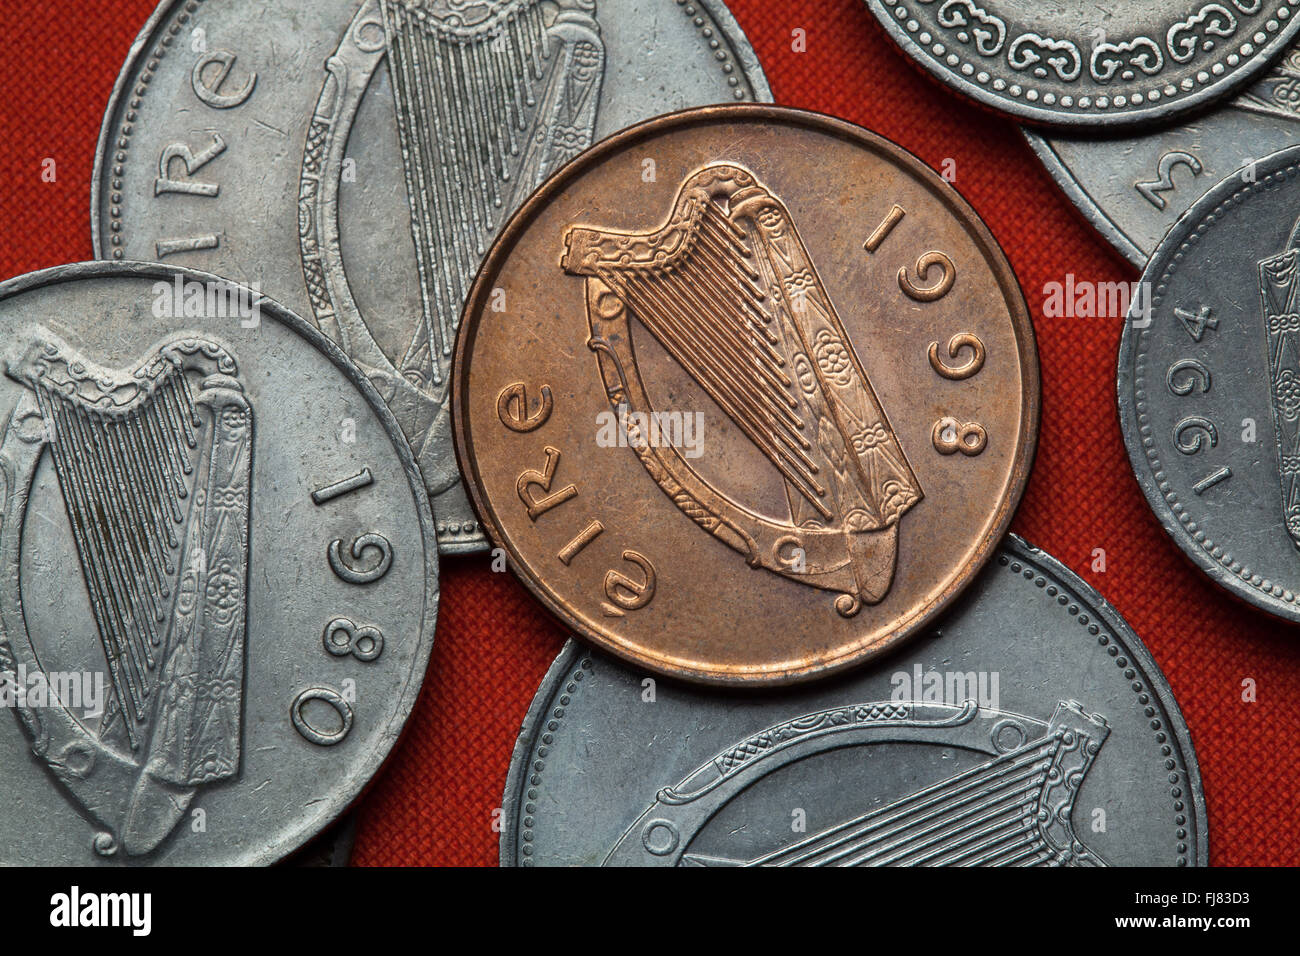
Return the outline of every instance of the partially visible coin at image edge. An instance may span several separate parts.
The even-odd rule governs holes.
[[[1206,800],[1190,735],[1167,682],[1141,641],[1103,598],[1059,562],[1012,535],[942,623],[890,658],[814,684],[759,694],[701,690],[644,674],[570,640],[543,680],[520,730],[505,787],[499,862],[504,866],[590,865],[1123,865],[1208,866]]]
[[[423,681],[433,639],[438,597],[438,567],[431,509],[408,445],[384,402],[335,345],[277,303],[211,275],[157,264],[98,262],[57,267],[0,283],[0,668],[7,714],[0,714],[0,787],[7,809],[0,819],[0,859],[14,865],[162,864],[257,865],[279,861],[335,821],[373,778],[397,741]]]
[[[1233,171],[1249,167],[1262,157],[1294,143],[1300,130],[1300,100],[1293,93],[1300,83],[1300,49],[1294,46],[1255,83],[1215,109],[1180,124],[1101,137],[1026,128],[1022,133],[1048,172],[1084,216],[1123,256],[1141,270],[1170,225],[1202,194]]]
[[[1228,0],[1224,3],[1115,1],[1102,5],[1081,0],[1047,3],[1036,0],[991,0],[935,3],[931,0],[865,0],[868,7],[904,52],[942,83],[968,97],[1022,120],[1053,126],[1095,129],[1168,121],[1211,103],[1251,80],[1292,41],[1300,27],[1300,0]]]
[[[1141,280],[1147,292],[1131,308],[1122,333],[1118,359],[1117,394],[1122,432],[1133,472],[1160,525],[1191,560],[1214,581],[1254,606],[1292,621],[1300,621],[1300,321],[1297,317],[1300,294],[1300,147],[1288,147],[1258,161],[1248,175],[1230,175],[1199,199],[1172,227],[1151,258]]]

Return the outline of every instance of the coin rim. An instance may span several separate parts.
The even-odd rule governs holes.
[[[1134,391],[1133,370],[1139,330],[1133,328],[1135,303],[1125,317],[1117,355],[1116,386],[1117,409],[1124,443],[1131,470],[1153,515],[1167,535],[1185,556],[1215,584],[1232,596],[1283,621],[1300,622],[1300,599],[1287,603],[1246,582],[1208,554],[1177,519],[1157,485],[1141,442]],[[1152,255],[1139,280],[1145,287],[1153,289],[1155,280],[1166,272],[1169,263],[1197,226],[1240,187],[1249,190],[1288,165],[1300,167],[1300,144],[1279,150],[1256,161],[1256,183],[1242,184],[1238,171],[1229,174],[1201,196],[1174,222]],[[1300,593],[1300,585],[1289,590]]]
[[[1177,105],[1171,109],[1167,100],[1137,109],[1112,110],[1094,113],[1062,113],[1041,107],[1024,105],[1020,100],[992,93],[984,87],[934,63],[929,52],[917,42],[880,8],[881,0],[865,0],[866,6],[897,48],[928,75],[967,100],[976,102],[1018,122],[1029,122],[1054,129],[1096,133],[1154,123],[1167,124],[1228,96],[1258,77],[1300,36],[1300,8],[1293,9],[1288,23],[1282,28],[1251,57],[1249,69],[1236,68],[1211,83],[1201,84],[1197,91],[1174,101]]]
[[[1040,369],[1035,335],[1026,300],[1004,251],[971,205],[946,181],[911,152],[877,134],[842,119],[802,109],[761,104],[732,104],[694,108],[670,113],[630,127],[594,145],[560,169],[532,195],[502,229],[476,275],[461,318],[453,363],[452,415],[456,454],[474,509],[495,547],[507,553],[511,570],[530,592],[568,628],[626,661],[656,672],[699,683],[723,686],[777,686],[815,679],[887,653],[925,626],[964,590],[997,550],[1023,495],[1036,451],[1041,402]],[[730,668],[693,669],[666,663],[648,654],[637,654],[592,628],[587,627],[566,610],[566,602],[529,569],[521,555],[505,537],[483,492],[471,448],[465,412],[472,341],[491,290],[491,277],[497,274],[536,216],[586,170],[628,146],[675,130],[701,125],[738,122],[779,124],[813,130],[871,151],[923,182],[965,229],[966,235],[982,251],[1009,309],[1022,372],[1021,422],[1006,491],[992,515],[991,531],[974,542],[964,567],[902,627],[878,628],[882,635],[868,647],[822,653],[803,666],[764,670]]]
[[[1031,148],[1050,177],[1092,229],[1126,260],[1140,270],[1145,268],[1148,258],[1074,176],[1070,168],[1055,150],[1052,142],[1041,131],[1021,126],[1020,131],[1027,144]]]
[[[996,553],[1035,566],[1055,578],[1058,584],[1074,592],[1123,648],[1126,655],[1146,678],[1146,683],[1165,711],[1165,727],[1173,733],[1185,772],[1196,833],[1193,866],[1209,866],[1209,842],[1207,806],[1199,765],[1189,728],[1167,679],[1145,644],[1126,621],[1093,587],[1054,557],[1009,532]],[[498,862],[501,867],[519,866],[519,812],[534,751],[560,687],[580,660],[593,652],[572,638],[566,642],[541,681],[521,725],[511,757],[502,799],[502,829],[498,844]],[[611,659],[616,666],[624,666],[621,662]]]
[[[383,710],[389,717],[384,737],[391,742],[385,753],[370,749],[360,758],[357,787],[343,789],[342,799],[323,795],[324,809],[312,815],[294,818],[301,822],[289,827],[289,838],[261,845],[235,865],[264,866],[280,861],[326,829],[353,806],[372,783],[397,748],[423,684],[434,640],[439,599],[439,563],[435,540],[432,514],[422,478],[407,442],[393,416],[372,385],[334,343],[300,317],[271,298],[219,276],[186,267],[126,260],[114,261],[99,260],[55,266],[0,281],[0,303],[28,292],[68,282],[128,278],[195,281],[246,290],[265,317],[269,316],[328,358],[367,401],[395,450],[414,499],[423,547],[425,570],[424,609],[414,662],[392,705]],[[286,718],[285,733],[290,729]]]

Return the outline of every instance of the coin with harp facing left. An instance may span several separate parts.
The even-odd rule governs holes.
[[[6,812],[0,820],[0,861],[11,864],[263,864],[282,858],[329,824],[353,801],[390,751],[413,704],[430,653],[437,603],[436,544],[428,498],[401,430],[373,388],[339,350],[300,318],[254,292],[205,274],[158,265],[101,263],[60,267],[0,284],[0,696],[12,715],[0,721],[0,763]]]
[[[730,684],[805,680],[885,651],[939,613],[979,570],[1004,532],[1028,474],[1038,421],[1038,364],[1027,308],[1007,262],[983,223],[946,182],[901,148],[848,123],[799,110],[741,105],[683,111],[633,127],[571,162],[528,200],[492,247],[468,300],[457,348],[454,411],[458,455],[480,518],[522,581],[575,631],[644,667],[694,680]]]

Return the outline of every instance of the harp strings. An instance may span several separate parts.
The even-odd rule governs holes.
[[[781,306],[763,289],[764,276],[751,265],[746,233],[732,223],[711,201],[695,202],[691,208],[690,237],[681,252],[666,265],[629,270],[603,264],[596,273],[635,313],[639,319],[785,477],[829,521],[833,515],[823,502],[827,491],[818,478],[819,467],[808,454],[811,447],[781,349],[782,341],[773,329],[773,313]]]
[[[112,680],[115,701],[122,715],[131,747],[139,746],[134,724],[145,719],[175,578],[190,475],[200,427],[188,382],[180,369],[170,365],[131,408],[106,413],[38,381],[35,389],[59,481]]]
[[[512,185],[511,165],[529,144],[529,120],[552,52],[539,5],[530,3],[514,11],[491,33],[462,37],[427,25],[403,4],[387,2],[390,71],[393,81],[397,121],[412,212],[411,226],[421,278],[424,318],[423,336],[435,359],[422,367],[440,385],[443,377],[436,355],[449,359],[454,347],[454,333],[469,284],[485,251],[484,244],[510,209],[506,208]],[[403,364],[409,368],[419,344],[418,336]]]
[[[749,865],[802,866],[872,866],[1031,865],[1050,861],[1053,857],[1036,826],[1023,825],[1033,812],[1060,743],[1055,735],[1015,753],[957,775],[881,809],[849,821],[795,845],[752,861]]]

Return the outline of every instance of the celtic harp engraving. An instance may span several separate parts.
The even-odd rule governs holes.
[[[63,707],[18,709],[40,759],[103,830],[94,842],[97,853],[147,854],[169,836],[200,788],[239,775],[245,650],[253,418],[234,359],[224,347],[196,336],[172,338],[153,347],[135,367],[118,371],[95,364],[45,328],[28,328],[10,342],[3,358],[4,374],[28,388],[0,441],[0,461],[16,484],[0,524],[0,557],[5,567],[18,567],[19,528],[40,460],[49,453],[108,671],[111,694],[97,727],[86,726]],[[12,589],[5,597],[1,643],[5,667],[42,668],[21,612],[21,599]],[[40,421],[37,434],[20,423]]]
[[[328,65],[329,73],[309,129],[300,185],[300,246],[305,282],[318,325],[337,340],[375,384],[411,440],[431,491],[445,490],[460,479],[446,451],[448,420],[444,409],[457,324],[472,280],[499,227],[549,175],[592,143],[604,72],[605,54],[593,0],[365,0]],[[391,80],[422,307],[391,354],[381,348],[354,300],[340,252],[339,185],[351,128],[374,73],[385,63]]]
[[[562,268],[585,279],[590,339],[612,405],[651,414],[628,328],[634,316],[700,385],[784,478],[790,518],[777,521],[757,514],[708,485],[675,448],[628,441],[649,473],[685,515],[758,566],[813,587],[841,592],[834,605],[844,617],[883,599],[893,583],[900,517],[923,497],[921,489],[785,206],[745,168],[714,163],[685,179],[666,224],[652,233],[630,234],[573,226],[566,231]],[[644,417],[627,415],[630,430]]]
[[[407,370],[423,350],[432,348],[441,362],[452,355],[455,328],[473,273],[499,225],[553,170],[591,143],[603,64],[603,50],[594,16],[594,2],[562,2],[548,26],[541,0],[483,0],[474,4],[449,0],[382,0],[398,130],[400,134],[424,304],[424,325],[418,329],[400,368]]]
[[[1110,731],[1106,720],[1071,701],[1059,702],[1049,722],[978,705],[970,700],[961,707],[934,703],[881,701],[851,705],[805,715],[768,728],[722,752],[674,786],[665,787],[609,853],[604,865],[710,866],[1105,866],[1104,861],[1080,841],[1070,821],[1076,798]],[[951,748],[987,755],[983,762],[783,846],[738,859],[707,854],[691,845],[714,817],[733,801],[745,802],[747,790],[783,767],[839,749],[901,743]]]

